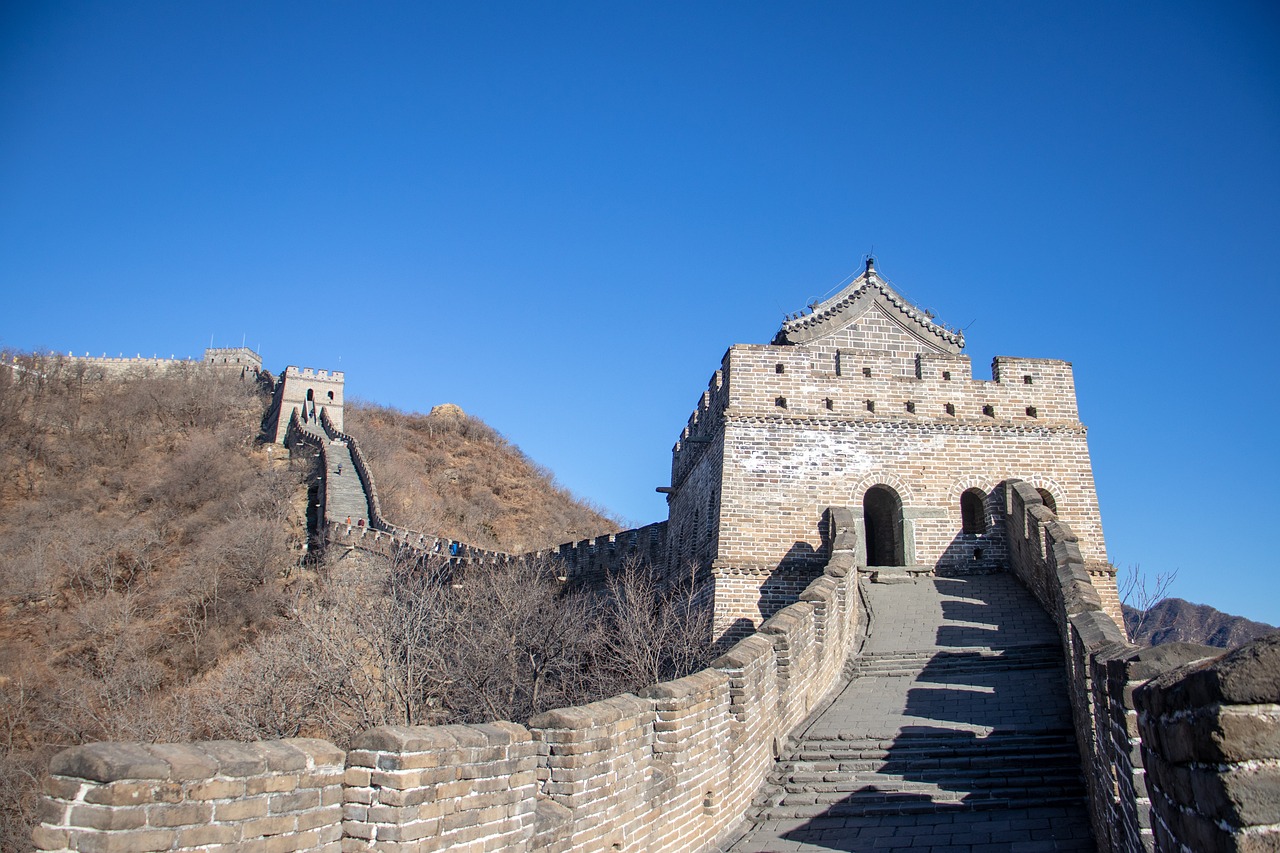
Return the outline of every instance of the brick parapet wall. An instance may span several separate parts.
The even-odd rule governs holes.
[[[1133,691],[1151,800],[1155,850],[1172,852],[1280,851],[1280,633],[1273,633],[1213,660],[1188,664],[1162,675]]]
[[[832,511],[833,556],[823,576],[804,591],[803,600],[784,609],[700,673],[599,702],[540,714],[525,727],[503,722],[478,726],[380,727],[358,736],[345,758],[345,774],[338,783],[342,754],[324,742],[288,741],[241,745],[182,745],[163,748],[101,743],[66,751],[55,762],[44,822],[34,837],[40,850],[171,850],[182,832],[245,853],[330,848],[342,834],[342,850],[564,851],[582,849],[681,851],[712,850],[741,820],[791,730],[839,683],[845,655],[857,628],[853,527],[847,511]],[[175,774],[198,773],[200,781],[235,776],[244,790],[236,800],[187,811],[183,829],[152,827],[150,809],[172,796],[194,797],[182,783],[174,794]],[[303,788],[304,769],[291,756],[302,751],[310,743],[309,785],[323,775],[318,817],[282,796]],[[128,782],[131,798],[103,806],[105,812],[74,810],[88,789]],[[215,766],[201,757],[192,771],[176,760],[158,761],[157,749],[173,756],[228,755]],[[133,755],[102,772],[94,755]],[[92,846],[104,832],[134,833]],[[233,817],[238,802],[248,803],[246,817]],[[247,757],[242,765],[229,760],[237,753]],[[224,842],[223,817],[232,824]]]
[[[247,744],[225,741],[179,744],[97,743],[65,750],[52,759],[39,824],[32,835],[37,850],[112,853],[116,851],[247,850],[264,853],[305,850],[338,851],[342,847],[343,752],[323,740],[291,739]]]
[[[1088,793],[1091,821],[1099,850],[1132,853],[1153,849],[1151,807],[1146,792],[1150,781],[1145,742],[1139,750],[1135,687],[1151,678],[1190,661],[1217,654],[1217,650],[1190,644],[1173,644],[1155,649],[1140,649],[1131,643],[1110,613],[1097,587],[1098,575],[1087,568],[1075,533],[1045,506],[1038,492],[1027,483],[1014,480],[1006,484],[1008,533],[1011,569],[1040,602],[1057,626],[1064,646],[1068,691]],[[1102,579],[1114,585],[1114,575],[1103,575]],[[1187,849],[1202,849],[1190,842]]]

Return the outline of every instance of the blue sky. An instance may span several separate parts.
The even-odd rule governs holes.
[[[195,356],[209,343],[258,346],[271,369],[293,364],[346,370],[348,393],[414,411],[451,401],[493,424],[574,491],[639,524],[664,517],[670,448],[726,347],[769,340],[783,315],[833,291],[874,248],[880,269],[908,297],[966,333],[978,377],[997,353],[1073,361],[1112,561],[1149,572],[1180,570],[1173,594],[1280,625],[1280,590],[1270,495],[1280,470],[1274,441],[1280,394],[1272,357],[1280,247],[1280,8],[1271,3],[708,3],[456,4],[7,2],[0,11],[0,346]]]

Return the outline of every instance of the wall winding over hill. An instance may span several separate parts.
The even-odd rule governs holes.
[[[772,764],[780,744],[840,680],[843,662],[857,626],[858,600],[851,515],[845,510],[828,511],[833,552],[824,572],[790,605],[699,673],[592,704],[544,713],[523,726],[503,722],[476,726],[378,727],[359,736],[345,755],[323,740],[165,745],[95,744],[67,749],[54,760],[36,844],[43,851],[142,851],[191,849],[204,844],[251,853],[315,849],[568,851],[573,850],[681,851],[708,849],[736,827]]]

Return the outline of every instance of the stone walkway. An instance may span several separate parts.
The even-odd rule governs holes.
[[[368,500],[355,468],[348,445],[345,441],[331,440],[320,426],[310,422],[302,423],[302,429],[311,436],[325,445],[327,468],[325,473],[326,511],[328,517],[338,522],[344,522],[350,517],[352,526],[363,520],[368,526]]]
[[[747,834],[729,849],[738,853],[907,850],[937,853],[1028,853],[1093,850],[1059,647],[1054,627],[1033,598],[1010,575],[998,574],[959,578],[921,578],[913,583],[867,585],[874,618],[862,655],[848,663],[849,680],[832,704],[802,726],[758,797]]]

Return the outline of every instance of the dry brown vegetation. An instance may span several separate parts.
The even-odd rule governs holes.
[[[619,530],[619,525],[601,510],[587,505],[556,484],[551,473],[532,461],[488,425],[453,406],[441,406],[427,416],[364,403],[349,401],[344,410],[345,428],[358,442],[375,475],[384,515],[396,524],[491,549],[520,553]]]
[[[707,617],[690,609],[688,590],[659,588],[645,568],[635,565],[597,592],[564,589],[546,563],[444,576],[440,565],[397,565],[358,551],[331,553],[318,563],[304,559],[306,484],[313,463],[254,442],[267,400],[258,384],[196,364],[106,380],[76,361],[22,355],[18,368],[0,367],[0,819],[0,850],[29,850],[41,774],[54,750],[92,740],[162,741],[225,737],[245,740],[307,734],[346,744],[351,734],[369,726],[502,719],[521,721],[542,710],[592,700],[703,666],[710,651]],[[617,529],[603,515],[581,505],[493,430],[464,414],[410,415],[376,407],[354,406],[346,423],[365,448],[392,522],[514,552]]]
[[[183,718],[170,713],[170,695],[280,618],[304,530],[291,502],[300,488],[301,474],[253,445],[265,403],[257,384],[195,363],[104,381],[82,363],[53,357],[26,356],[0,371],[0,617],[0,749],[0,848],[22,850],[34,802],[34,782],[54,748],[87,740],[179,738],[191,731]]]

